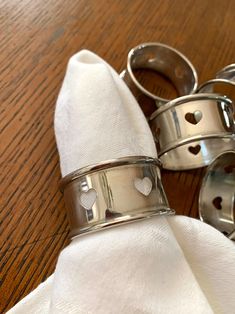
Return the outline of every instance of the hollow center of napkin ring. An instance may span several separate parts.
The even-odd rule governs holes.
[[[180,95],[172,81],[166,76],[163,74],[155,70],[151,69],[146,69],[140,68],[142,69],[133,69],[133,72],[135,76],[138,81],[145,89],[154,94],[157,95],[162,98],[169,99],[173,99],[179,97]]]

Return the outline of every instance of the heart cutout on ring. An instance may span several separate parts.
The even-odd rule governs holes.
[[[195,145],[197,146],[191,146],[188,148],[189,152],[195,155],[197,155],[200,151],[201,150],[201,146],[199,145]]]
[[[194,111],[193,113],[189,112],[185,114],[185,117],[186,121],[190,123],[195,125],[199,123],[201,121],[202,117],[202,112],[198,110]]]
[[[142,178],[144,179],[139,178],[135,178],[134,183],[135,188],[142,194],[145,196],[148,196],[152,190],[152,181],[147,177]]]
[[[91,209],[95,202],[97,197],[97,193],[95,189],[92,188],[85,192],[82,192],[80,198],[80,203],[84,208],[88,210],[89,209]]]
[[[219,197],[215,197],[212,202],[215,208],[219,210],[223,209],[222,208],[222,197],[218,196]]]

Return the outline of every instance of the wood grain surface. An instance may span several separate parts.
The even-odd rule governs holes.
[[[60,177],[58,157],[53,128],[53,118],[56,99],[64,76],[67,62],[73,54],[83,48],[90,49],[105,59],[119,72],[125,68],[127,53],[133,47],[144,42],[161,42],[174,47],[186,55],[197,69],[200,82],[212,78],[219,69],[235,61],[235,0],[229,0],[54,0],[0,0],[0,180],[0,313],[3,313],[35,288],[53,272],[59,253],[68,242],[68,225],[63,198],[58,188]],[[181,172],[163,171],[163,183],[171,205],[178,213],[198,217],[198,194],[204,169]]]

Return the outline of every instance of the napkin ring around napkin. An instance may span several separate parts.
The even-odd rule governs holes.
[[[214,94],[196,94],[178,98],[164,105],[153,113],[149,122],[158,147],[159,156],[164,168],[172,170],[181,170],[192,169],[208,165],[221,151],[233,149],[235,145],[235,126],[233,118],[233,103],[229,98]]]
[[[151,92],[142,85],[138,80],[133,70],[142,69],[151,69],[161,74],[169,79],[172,83],[180,96],[196,93],[198,81],[196,70],[190,61],[181,53],[177,50],[167,45],[160,43],[143,43],[130,50],[127,60],[127,69],[123,71],[120,75],[126,83],[134,95],[141,105],[145,103],[150,108],[154,108],[154,110],[164,104],[171,100],[163,98]],[[144,112],[147,116],[149,115]]]
[[[117,224],[130,222],[131,221],[150,217],[154,215],[173,214],[173,210],[169,208],[168,202],[161,183],[160,170],[160,163],[158,159],[136,156],[116,159],[83,168],[73,172],[64,177],[61,182],[61,190],[63,191],[71,229],[71,236],[73,237],[77,235],[113,226]]]
[[[199,212],[201,220],[211,225],[226,235],[231,239],[235,240],[235,150],[233,151],[227,151],[219,155],[211,164],[208,168],[202,182],[199,199]]]

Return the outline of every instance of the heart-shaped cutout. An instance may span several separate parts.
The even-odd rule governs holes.
[[[197,146],[191,146],[188,148],[189,152],[195,155],[197,155],[200,151],[201,150],[201,146],[199,145],[195,145]]]
[[[212,202],[215,208],[219,210],[223,209],[222,208],[222,197],[218,196],[219,197],[215,197]]]
[[[187,121],[192,124],[196,125],[197,124],[201,121],[202,117],[202,112],[198,110],[196,111],[192,112],[194,113],[189,112],[185,114],[185,117],[186,121]]]
[[[84,208],[88,210],[89,209],[91,209],[95,202],[97,197],[97,193],[95,189],[92,188],[85,192],[82,192],[80,198],[80,203]]]
[[[145,196],[148,196],[152,190],[152,181],[147,177],[142,178],[144,179],[139,178],[135,178],[134,183],[135,188],[142,194]]]

